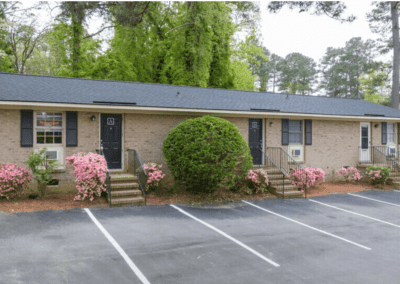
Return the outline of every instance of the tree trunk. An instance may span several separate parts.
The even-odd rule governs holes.
[[[397,6],[400,2],[391,2],[391,14],[392,24],[393,42],[394,52],[393,71],[392,90],[391,107],[397,109],[399,109],[399,80],[400,82],[399,73],[399,59],[400,61],[399,54],[399,49],[400,45],[399,40],[399,28],[398,24],[399,20],[398,17]]]
[[[45,194],[46,188],[46,184],[44,183],[42,184],[41,185],[41,190],[42,198]]]

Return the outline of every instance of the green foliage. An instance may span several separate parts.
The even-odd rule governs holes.
[[[385,174],[381,177],[383,178],[373,180],[372,183],[374,185],[379,184],[385,181],[389,177],[390,173],[390,169],[387,167],[369,166],[366,170],[367,175],[371,170],[373,171],[377,171],[379,170]]]
[[[58,165],[56,161],[52,160],[47,160],[45,154],[47,148],[43,148],[37,152],[31,152],[31,155],[28,155],[28,161],[23,163],[27,164],[33,173],[35,179],[38,183],[38,189],[41,190],[42,195],[46,194],[45,193],[46,185],[50,183],[50,179],[52,178],[52,170]]]
[[[355,21],[356,17],[352,15],[345,18],[341,17],[347,7],[346,7],[345,3],[338,1],[273,1],[268,4],[268,10],[272,13],[278,13],[284,6],[288,6],[290,10],[299,9],[299,12],[307,12],[311,14],[316,16],[325,15],[333,19],[338,20],[343,23],[344,22],[350,22]]]
[[[175,181],[183,183],[188,191],[193,192],[206,192],[210,193],[216,190],[220,184],[224,184],[228,186],[232,186],[242,177],[247,174],[248,170],[252,167],[252,159],[249,148],[244,138],[240,133],[234,124],[224,119],[210,116],[205,116],[186,120],[170,130],[163,144],[163,154],[173,177]],[[238,167],[237,162],[241,163],[240,173],[235,173]]]
[[[299,53],[291,53],[284,59],[280,61],[278,68],[281,74],[279,89],[293,94],[299,93],[303,95],[307,93],[311,93],[312,90],[310,86],[315,82],[317,72],[316,68],[316,64],[313,59],[305,56]]]
[[[364,91],[364,100],[365,100],[380,104],[387,106],[390,106],[391,102],[390,100],[391,94],[391,88],[389,76],[389,72],[390,72],[388,64],[383,64],[379,70],[370,69],[367,73],[362,73],[358,79],[360,85],[360,89]]]
[[[359,89],[359,83],[358,79],[361,74],[370,71],[368,70],[378,68],[379,63],[373,61],[375,55],[373,52],[374,44],[372,40],[362,41],[360,37],[349,39],[344,48],[335,48],[329,47],[321,61],[321,65],[322,79],[319,88],[324,89],[327,95],[334,97],[363,98],[364,94],[363,89]]]

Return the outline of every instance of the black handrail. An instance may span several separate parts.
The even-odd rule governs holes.
[[[284,180],[286,175],[285,174],[269,157],[263,152],[261,148],[259,149],[264,156],[282,173],[282,196],[284,200],[284,183],[285,185]]]
[[[293,163],[296,169],[301,169],[306,175],[306,182],[307,180],[307,171],[301,166],[283,149],[279,147],[267,147],[267,153],[269,149],[270,151],[271,149],[272,155],[270,155],[274,160],[274,156],[276,158],[275,161],[278,165],[278,155],[279,157],[279,168],[283,170],[288,175],[289,175],[294,171],[296,170],[292,168],[294,167],[289,165],[289,160],[291,160],[290,163]],[[307,185],[305,185],[305,189],[304,194],[305,192],[305,198],[307,198]],[[279,155],[276,154],[279,153]]]
[[[385,149],[387,152],[386,147],[388,146],[372,146],[373,165],[380,165],[389,166],[390,170],[392,171],[393,167],[395,169],[395,173],[394,176],[396,177],[400,176],[399,174],[400,170],[399,163],[392,158],[392,156],[385,154],[383,150],[382,152],[381,149]],[[377,158],[375,158],[375,153],[378,153],[381,159]],[[382,158],[384,158],[384,162],[381,161]],[[397,154],[396,152],[395,156]],[[389,164],[388,162],[389,159]]]
[[[106,179],[105,183],[107,192],[108,193],[109,205],[111,208],[111,177],[109,171],[107,171],[106,174]],[[106,162],[107,170],[108,168],[108,167],[107,163],[106,158],[103,151],[102,145],[101,144],[101,149],[96,149],[96,153],[102,155],[103,155],[104,158]]]
[[[133,174],[137,176],[139,184],[145,199],[145,206],[146,204],[146,196],[147,190],[146,192],[147,184],[147,176],[148,176],[136,150],[132,149],[127,149],[128,153],[128,172]],[[137,170],[140,169],[139,171]]]

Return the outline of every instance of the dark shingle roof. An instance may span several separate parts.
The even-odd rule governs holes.
[[[57,103],[92,104],[96,102],[129,103],[136,103],[137,106],[218,110],[248,111],[252,109],[276,111],[292,113],[359,116],[372,115],[391,117],[400,117],[400,111],[395,109],[370,102],[356,99],[334,98],[312,96],[290,95],[274,93],[266,93],[221,89],[206,88],[145,83],[86,79],[28,75],[0,72],[0,101],[52,102]]]

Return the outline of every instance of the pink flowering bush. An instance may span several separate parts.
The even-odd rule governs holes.
[[[310,187],[318,184],[324,182],[325,178],[325,173],[322,169],[318,168],[310,168],[306,167],[304,170],[300,168],[295,169],[291,171],[287,178],[291,180],[293,185],[298,187],[301,188],[307,187],[308,188]]]
[[[352,180],[356,181],[361,179],[362,177],[357,169],[353,167],[351,167],[347,169],[343,167],[340,170],[336,171],[336,174],[341,175],[343,175],[346,181],[352,181]]]
[[[373,185],[377,184],[384,183],[389,176],[390,172],[390,169],[386,167],[370,167],[366,169],[366,173],[372,182]]]
[[[165,174],[162,174],[162,166],[161,164],[159,165],[155,163],[147,163],[143,165],[143,166],[147,174],[148,191],[151,191],[157,189],[159,185],[159,181],[164,178]],[[137,172],[143,171],[141,167],[137,169]]]
[[[82,152],[71,156],[66,158],[68,165],[74,166],[75,182],[79,184],[76,186],[78,190],[78,194],[73,200],[83,200],[88,199],[93,202],[95,195],[100,196],[102,191],[106,191],[105,185],[106,175],[108,171],[106,162],[103,155],[91,153],[86,154]]]
[[[244,177],[244,182],[248,189],[245,191],[249,194],[253,193],[254,194],[265,191],[267,186],[269,183],[268,177],[266,171],[262,169],[259,169],[255,170],[249,170],[248,175]]]
[[[264,192],[266,190],[269,183],[268,177],[266,171],[262,169],[258,169],[256,170],[249,170],[247,174],[238,179],[233,186],[229,187],[229,191],[230,190],[234,192],[237,192],[241,190],[245,191],[248,194],[256,194],[260,192]]]
[[[14,164],[6,164],[2,163],[0,166],[0,197],[4,196],[8,199],[12,198],[16,196],[20,196],[26,188],[27,183],[31,180],[31,176],[26,168],[19,167]]]

